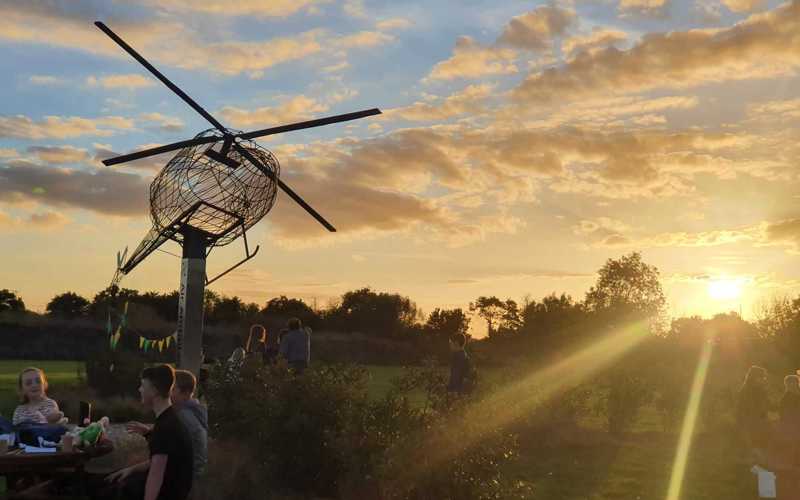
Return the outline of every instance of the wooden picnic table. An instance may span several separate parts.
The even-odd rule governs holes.
[[[14,495],[21,495],[26,494],[28,490],[33,490],[40,487],[39,483],[48,479],[69,477],[76,481],[80,489],[85,488],[83,482],[85,465],[89,460],[109,454],[113,451],[113,443],[109,440],[103,440],[99,443],[83,450],[77,449],[71,452],[58,451],[49,453],[26,453],[21,449],[16,449],[0,455],[0,476],[15,478],[27,478],[34,477],[38,479],[30,485],[30,481],[23,481],[26,485],[22,488],[18,488],[13,484],[7,485]]]

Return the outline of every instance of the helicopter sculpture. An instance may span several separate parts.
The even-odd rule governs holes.
[[[103,164],[110,166],[174,151],[178,152],[156,176],[150,186],[150,216],[152,228],[130,256],[117,253],[117,265],[112,284],[117,285],[123,276],[129,273],[149,255],[168,240],[176,241],[183,248],[179,302],[177,338],[179,366],[198,372],[202,356],[204,287],[256,256],[259,246],[250,252],[246,232],[267,214],[275,204],[278,188],[289,196],[329,231],[336,232],[335,228],[294,191],[280,179],[280,165],[275,155],[252,140],[260,137],[347,121],[380,114],[380,110],[376,108],[246,132],[228,129],[166,77],[101,21],[94,24],[213,126],[190,139],[102,160]],[[245,258],[213,279],[207,279],[205,269],[206,258],[213,248],[229,244],[241,236],[244,242]]]

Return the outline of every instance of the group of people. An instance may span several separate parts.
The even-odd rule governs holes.
[[[270,364],[274,363],[281,359],[286,361],[293,370],[298,373],[303,373],[310,363],[311,355],[311,328],[304,326],[298,318],[292,318],[288,320],[286,328],[282,329],[276,334],[270,333],[261,325],[254,325],[243,347],[237,347],[232,354],[228,361],[230,365],[240,365],[247,356],[261,356],[264,362]]]
[[[779,419],[774,423],[770,420],[769,414],[772,407],[768,392],[768,371],[761,366],[751,366],[747,372],[744,383],[739,391],[736,412],[737,425],[747,451],[750,455],[749,460],[761,470],[768,470],[775,474],[778,498],[782,500],[800,500],[800,376],[791,373],[783,378],[784,392],[777,407]]]
[[[155,420],[153,425],[130,421],[126,426],[128,432],[145,436],[149,450],[149,459],[110,474],[88,475],[86,479],[91,497],[101,499],[185,500],[196,482],[204,476],[207,464],[207,447],[208,427],[207,410],[195,397],[196,377],[189,371],[175,370],[168,364],[145,368],[141,373],[139,390],[142,405],[154,414]],[[65,424],[67,419],[55,401],[47,396],[48,383],[43,369],[25,368],[18,376],[18,386],[21,402],[13,413],[13,425],[18,426],[28,424]],[[66,485],[53,483],[47,486],[52,489],[62,489]]]

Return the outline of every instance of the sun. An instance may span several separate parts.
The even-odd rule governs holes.
[[[740,298],[742,291],[742,284],[740,280],[730,279],[716,279],[709,282],[708,287],[708,293],[711,298],[715,300],[730,300]]]

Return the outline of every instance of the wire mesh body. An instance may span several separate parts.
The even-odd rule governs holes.
[[[237,150],[231,147],[226,156],[240,163],[235,169],[204,154],[210,146],[205,144],[181,149],[169,162],[150,185],[150,208],[154,231],[165,230],[192,207],[196,207],[183,223],[205,233],[209,241],[209,245],[222,246],[232,242],[266,215],[275,203],[277,192],[277,186],[273,179],[241,156]],[[265,168],[271,171],[278,177],[280,168],[277,158],[269,151],[252,141],[240,140],[238,144],[256,157]],[[221,136],[220,132],[210,128],[196,137]],[[182,242],[182,234],[178,232],[171,237],[177,241]],[[211,146],[218,150],[223,145],[221,141]]]

